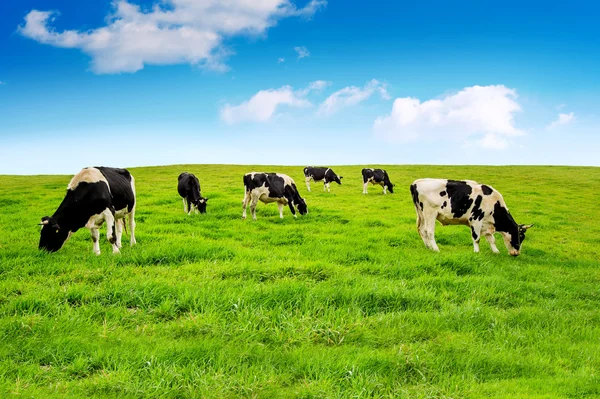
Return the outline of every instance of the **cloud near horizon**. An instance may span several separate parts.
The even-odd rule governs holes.
[[[514,115],[522,110],[517,100],[516,90],[508,88],[503,85],[477,86],[467,87],[458,92],[439,99],[433,99],[422,102],[418,99],[409,97],[397,98],[393,104],[391,114],[376,119],[373,128],[376,135],[392,142],[429,141],[443,139],[473,143],[481,147],[491,149],[503,149],[509,146],[511,138],[525,134],[514,125]]]
[[[226,38],[241,35],[260,35],[285,17],[310,17],[328,3],[324,0],[310,0],[306,6],[299,8],[289,0],[266,0],[262,1],[232,0],[225,2],[217,0],[168,0],[156,2],[150,11],[144,12],[140,7],[125,0],[113,1],[114,12],[108,16],[106,26],[86,31],[68,30],[58,32],[48,24],[55,19],[57,12],[33,10],[26,15],[24,24],[18,26],[18,32],[24,36],[44,44],[65,48],[77,48],[92,57],[91,68],[93,72],[103,74],[133,72],[143,69],[145,65],[169,65],[186,63],[219,70],[227,69],[222,60],[231,53],[222,45]]]

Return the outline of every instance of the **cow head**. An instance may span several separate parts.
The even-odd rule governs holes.
[[[308,213],[308,211],[306,203],[304,199],[300,197],[298,197],[295,202],[298,202],[295,204],[296,208],[301,215],[304,215]]]
[[[516,225],[515,228],[508,232],[501,232],[506,246],[508,251],[511,256],[519,256],[522,246],[523,242],[525,239],[525,234],[528,229],[533,226],[533,224],[527,225],[520,224],[522,225]]]
[[[340,176],[334,175],[334,181],[339,184],[341,185],[341,180],[343,177],[344,176]]]
[[[385,180],[384,184],[387,188],[387,190],[391,193],[393,193],[393,190],[394,184],[393,184],[388,180],[390,179],[386,179],[386,182]]]
[[[69,236],[69,231],[61,228],[54,218],[46,216],[41,219],[40,224],[42,227],[38,249],[50,252],[56,252],[61,248]]]
[[[206,212],[206,210],[208,198],[200,197],[194,203],[194,204],[201,214],[207,213]]]

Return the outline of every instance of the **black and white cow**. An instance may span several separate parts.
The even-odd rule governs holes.
[[[208,198],[205,198],[200,195],[200,186],[199,181],[195,175],[183,171],[178,177],[178,193],[183,199],[184,211],[189,215],[194,207],[195,209],[195,214],[199,212],[203,214],[206,213],[206,209]]]
[[[295,207],[302,216],[308,213],[306,202],[299,194],[296,186],[294,180],[285,174],[275,173],[252,172],[244,175],[243,181],[245,188],[245,195],[243,201],[243,211],[242,218],[246,219],[246,209],[249,202],[252,215],[254,220],[256,220],[256,207],[259,200],[265,204],[275,202],[277,202],[279,208],[280,218],[283,218],[283,207],[287,204],[295,218],[297,217]]]
[[[68,185],[65,198],[51,217],[45,216],[41,221],[42,228],[39,245],[39,249],[54,252],[59,250],[72,233],[83,227],[90,229],[93,243],[93,251],[98,255],[100,254],[99,235],[99,229],[105,220],[107,227],[107,238],[112,245],[114,253],[118,253],[121,246],[121,238],[124,225],[124,218],[128,216],[131,246],[135,245],[135,224],[134,220],[136,201],[134,178],[127,170],[105,167],[91,167],[83,169],[73,177]]]
[[[389,177],[386,171],[382,169],[366,168],[362,169],[363,183],[363,194],[368,194],[367,189],[368,183],[375,185],[381,185],[383,188],[383,194],[387,194],[388,189],[390,193],[393,193],[393,187],[394,185],[390,182]]]
[[[494,232],[500,232],[510,255],[518,256],[525,238],[525,232],[533,225],[518,225],[513,218],[508,209],[501,194],[492,187],[472,181],[461,181],[441,179],[420,179],[413,182],[410,189],[417,214],[417,229],[427,248],[439,251],[434,235],[436,220],[440,221],[442,225],[461,224],[470,226],[473,240],[474,252],[479,252],[479,242],[482,235],[487,239],[494,254],[499,252],[495,244]]]
[[[319,181],[324,181],[324,190],[330,191],[330,183],[335,182],[341,185],[342,176],[338,176],[331,168],[321,167],[313,167],[309,166],[304,168],[304,172],[306,185],[309,192],[310,192],[310,180]]]

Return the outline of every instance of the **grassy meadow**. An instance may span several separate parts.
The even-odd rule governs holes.
[[[369,186],[369,196],[362,195],[361,166],[334,167],[344,177],[342,187],[332,183],[331,193],[323,193],[322,184],[312,183],[313,193],[307,193],[301,167],[202,165],[131,168],[137,187],[137,246],[131,248],[124,234],[122,254],[114,256],[102,228],[100,257],[93,254],[89,230],[81,229],[55,255],[37,251],[40,217],[53,214],[62,199],[71,176],[0,176],[0,397],[62,398],[66,397],[107,398],[368,398],[571,398],[600,397],[600,242],[599,207],[600,169],[575,167],[385,166],[395,187],[395,194],[381,195],[381,187]],[[483,239],[480,254],[474,254],[468,227],[437,225],[436,236],[441,253],[427,251],[418,234],[408,185],[420,177],[468,178],[491,185],[502,193],[517,223],[532,223],[520,257],[510,258],[499,235],[497,239],[501,254],[495,256]],[[258,204],[256,221],[242,219],[243,173],[255,170],[284,172],[294,178],[310,213],[295,220],[286,207],[281,221],[276,204]],[[179,172],[195,172],[209,201],[207,215],[185,215],[176,188]]]

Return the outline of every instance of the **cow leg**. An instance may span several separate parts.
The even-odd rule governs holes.
[[[256,215],[256,209],[259,198],[258,196],[254,195],[253,194],[252,199],[250,206],[250,209],[252,214],[253,220],[257,220]]]
[[[182,198],[184,207],[184,213],[188,213],[187,205],[187,201],[186,198]]]
[[[286,198],[288,206],[289,206],[290,210],[294,217],[294,218],[298,218],[297,217],[296,211],[294,207],[294,203],[293,198],[289,195],[288,195],[284,198]]]
[[[113,248],[113,253],[119,253],[119,248],[117,247],[116,232],[116,223],[113,211],[107,208],[103,212],[107,227],[107,237],[108,241],[112,244]]]
[[[424,220],[422,226],[426,241],[426,246],[434,251],[439,252],[439,249],[435,241],[435,227],[437,212],[433,211],[424,215]]]
[[[250,193],[248,192],[247,191],[242,202],[243,204],[243,209],[242,218],[245,219],[246,219],[246,211],[248,204],[250,201]]]
[[[311,177],[306,177],[305,180],[307,189],[310,193],[311,190],[310,189],[310,183]]]
[[[479,253],[480,249],[479,244],[481,236],[481,225],[479,224],[473,224],[469,227],[471,227],[472,238],[473,242],[474,250],[475,253]]]
[[[282,219],[284,218],[283,213],[284,204],[280,202],[277,203],[278,207],[281,220]]]
[[[493,234],[486,234],[485,237],[490,245],[491,248],[493,253],[499,253],[499,251],[495,243],[495,238]]]
[[[363,187],[363,192],[361,193],[365,194],[368,194],[367,188],[368,184],[368,182],[364,182]]]
[[[325,183],[324,184],[324,191],[326,188],[327,192],[330,192],[330,184],[331,183],[327,182]]]
[[[123,229],[124,225],[124,221],[123,219],[119,219],[115,221],[116,233],[116,244],[118,248],[121,248],[122,246],[121,242]]]
[[[135,234],[135,230],[136,224],[134,219],[135,213],[135,206],[134,206],[128,216],[129,230],[130,230],[129,235],[130,233],[130,246],[132,246],[136,244]]]
[[[100,255],[101,252],[100,249],[99,239],[100,235],[98,228],[94,227],[93,226],[90,230],[93,243],[93,251],[96,255]]]

